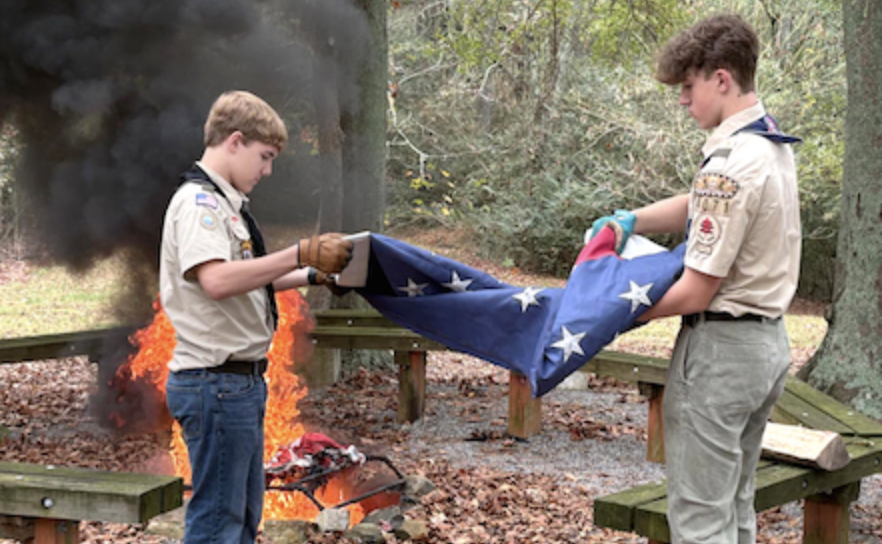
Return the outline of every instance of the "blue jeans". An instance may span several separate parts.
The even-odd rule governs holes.
[[[265,484],[263,464],[264,432],[263,428],[267,390],[262,376],[213,373],[203,370],[188,370],[170,373],[167,382],[167,404],[172,415],[182,427],[191,465],[193,491],[186,513],[185,544],[245,544],[254,542],[262,515]]]

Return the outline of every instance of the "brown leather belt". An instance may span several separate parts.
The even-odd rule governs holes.
[[[738,316],[723,312],[718,312],[706,311],[682,316],[682,325],[692,327],[703,321],[736,321],[772,322],[777,321],[778,318],[771,318],[764,316],[749,313]]]
[[[267,358],[254,361],[228,360],[216,367],[207,368],[208,372],[219,373],[226,373],[244,375],[251,375],[253,374],[262,375],[266,372],[267,366]]]

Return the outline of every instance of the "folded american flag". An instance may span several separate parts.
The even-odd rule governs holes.
[[[605,228],[587,244],[579,255],[565,288],[514,287],[476,269],[389,237],[370,234],[370,252],[366,283],[356,291],[387,318],[430,339],[524,375],[529,379],[534,397],[542,396],[587,362],[621,333],[634,327],[637,317],[662,297],[682,272],[685,247],[682,243],[675,250],[624,260],[614,252],[615,236],[611,228]]]

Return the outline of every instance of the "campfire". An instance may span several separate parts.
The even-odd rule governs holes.
[[[312,326],[305,300],[295,290],[277,294],[279,306],[279,326],[268,355],[269,364],[265,377],[269,391],[265,421],[265,461],[267,480],[264,520],[315,520],[323,509],[347,509],[350,527],[357,524],[372,510],[398,503],[405,479],[387,458],[359,453],[354,447],[346,447],[323,435],[308,432],[299,421],[298,402],[307,395],[307,388],[292,370],[295,357],[308,357],[311,346],[307,336]],[[164,403],[167,366],[175,346],[174,329],[157,300],[153,323],[133,335],[132,342],[138,350],[118,370],[110,386],[120,391],[137,391]],[[168,449],[176,473],[188,484],[191,476],[187,451],[180,426],[167,415],[167,421],[172,421],[172,439]],[[124,416],[117,413],[110,416],[118,428],[125,425]],[[362,470],[370,463],[384,466],[384,471]]]

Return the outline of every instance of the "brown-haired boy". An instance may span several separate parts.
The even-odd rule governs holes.
[[[782,318],[796,290],[799,269],[801,233],[795,163],[790,144],[799,140],[782,134],[755,95],[754,80],[760,44],[753,29],[737,15],[718,15],[701,21],[669,42],[658,59],[656,77],[665,84],[681,86],[679,101],[702,129],[714,129],[702,150],[702,159],[690,193],[595,221],[595,229],[614,221],[626,238],[631,233],[687,232],[687,247],[684,274],[661,299],[640,318],[645,320],[682,314],[683,320],[668,372],[664,402],[664,417],[669,523],[674,544],[750,544],[755,542],[754,479],[765,424],[784,386],[790,361],[789,343]]]
[[[245,91],[228,91],[214,102],[204,128],[205,149],[201,160],[182,176],[182,182],[166,210],[161,246],[160,285],[162,303],[176,331],[177,342],[167,384],[167,405],[183,429],[191,463],[193,492],[187,508],[185,543],[254,543],[262,515],[264,488],[263,460],[266,356],[277,322],[274,292],[308,284],[317,271],[339,273],[351,257],[351,244],[335,232],[303,240],[278,252],[267,254],[258,225],[247,209],[248,195],[272,169],[272,164],[287,142],[287,129],[278,114],[263,100]]]

